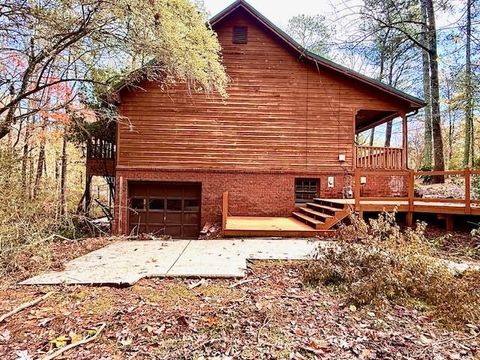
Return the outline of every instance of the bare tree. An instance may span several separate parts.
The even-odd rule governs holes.
[[[439,81],[437,39],[437,33],[433,0],[420,0],[420,3],[415,6],[411,0],[385,0],[385,9],[394,13],[394,16],[378,16],[377,12],[373,11],[367,6],[364,12],[364,16],[368,17],[377,22],[380,28],[389,28],[404,35],[411,43],[428,54],[429,75],[430,83],[430,95],[432,126],[434,170],[445,170],[444,159],[441,123]],[[426,22],[419,16],[418,5],[420,6],[420,10],[425,12],[426,18]],[[422,32],[426,32],[426,44],[422,40]],[[443,181],[443,177],[436,177],[434,181]]]
[[[465,167],[470,166],[474,167],[475,156],[474,151],[474,135],[473,112],[473,99],[472,76],[471,51],[472,31],[471,27],[472,21],[472,12],[473,0],[467,0],[466,29],[466,40],[465,63],[465,136],[464,153],[463,164]]]

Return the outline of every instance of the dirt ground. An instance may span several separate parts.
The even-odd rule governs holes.
[[[54,291],[49,298],[6,319],[0,326],[0,359],[41,359],[57,347],[91,336],[104,323],[104,328],[93,341],[77,346],[61,355],[58,359],[314,359],[480,359],[480,324],[470,324],[460,329],[447,329],[434,322],[428,315],[428,309],[385,304],[383,309],[367,307],[357,308],[345,302],[342,296],[325,287],[312,288],[303,285],[300,273],[302,262],[267,262],[252,262],[249,276],[242,280],[225,279],[209,280],[200,284],[197,279],[144,279],[132,287],[124,288],[74,286],[62,287],[23,287],[4,283],[4,289],[0,293],[0,315],[49,291]],[[81,246],[67,243],[59,249],[53,263],[59,265],[65,260],[101,246],[106,242],[92,239],[83,241]],[[28,273],[27,267],[21,277]]]

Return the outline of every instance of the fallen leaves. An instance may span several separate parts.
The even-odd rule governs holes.
[[[414,359],[432,358],[451,360],[472,358],[479,353],[480,346],[477,335],[480,331],[476,324],[469,324],[463,334],[437,328],[425,314],[415,309],[385,304],[383,308],[357,307],[325,288],[315,289],[303,286],[299,280],[298,267],[295,263],[255,263],[253,281],[241,282],[237,280],[212,280],[189,289],[199,281],[175,279],[144,279],[136,287],[122,289],[110,288],[67,287],[61,290],[64,296],[49,299],[49,304],[43,304],[25,318],[14,317],[0,326],[0,359],[11,359],[16,352],[24,351],[25,360],[41,358],[50,348],[57,350],[96,335],[98,328],[88,326],[101,321],[109,322],[104,334],[93,343],[70,350],[67,357],[81,360],[138,358],[145,359],[299,359]],[[114,299],[107,311],[92,312],[84,304],[102,296]],[[17,303],[10,303],[7,295],[0,294],[0,306],[6,309],[14,308]],[[9,291],[33,291],[24,287]],[[56,340],[55,349],[47,341]],[[80,297],[73,295],[80,291],[84,294]]]

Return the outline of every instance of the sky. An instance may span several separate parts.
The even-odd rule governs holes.
[[[318,14],[326,16],[327,18],[334,17],[334,6],[332,5],[332,1],[340,6],[343,1],[339,0],[297,0],[293,1],[264,0],[248,0],[249,3],[274,23],[278,26],[283,27],[287,24],[289,18],[299,14],[305,14],[314,15]],[[210,15],[214,15],[222,10],[234,1],[216,0],[204,0],[205,6]],[[349,3],[353,2],[348,0]]]
[[[342,15],[355,13],[356,11],[363,2],[362,0],[282,0],[247,0],[248,2],[276,25],[282,27],[286,26],[288,19],[296,15],[301,14],[315,15],[317,14],[324,15],[329,20],[333,22],[338,22],[339,18],[342,19]],[[215,0],[203,0],[205,6],[210,15],[213,16],[235,1]],[[455,16],[445,16],[437,11],[436,21],[438,27],[451,25],[457,20]],[[452,0],[450,3],[456,7],[460,7],[466,0]],[[353,21],[352,16],[348,16],[348,22]]]

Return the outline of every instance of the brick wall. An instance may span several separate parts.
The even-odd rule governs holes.
[[[116,177],[116,189],[115,228],[118,232],[125,233],[127,228],[127,187],[128,181],[189,181],[202,183],[201,220],[202,227],[206,222],[221,222],[222,200],[223,191],[229,191],[229,215],[240,216],[289,216],[295,208],[294,190],[295,178],[299,177],[312,178],[318,178],[320,182],[319,197],[342,198],[344,184],[351,185],[352,177],[343,173],[256,173],[234,172],[196,172],[174,171],[145,171],[117,170]],[[334,176],[334,186],[329,188],[327,182],[328,176]]]
[[[404,197],[408,196],[408,192],[407,188],[408,182],[408,175],[403,176],[401,175],[379,175],[374,173],[371,175],[366,175],[367,182],[361,186],[361,197]]]
[[[308,178],[318,178],[320,182],[319,196],[327,198],[343,198],[344,187],[349,187],[353,190],[353,177],[347,173],[257,173],[235,172],[210,172],[200,171],[196,172],[176,171],[146,171],[116,170],[116,200],[114,229],[118,232],[127,233],[127,191],[128,181],[189,181],[202,183],[201,222],[202,227],[206,222],[221,222],[222,202],[223,191],[229,191],[229,214],[236,216],[289,216],[295,208],[294,190],[295,178],[301,177]],[[361,186],[361,193],[363,197],[398,197],[407,196],[408,176],[377,175],[373,173],[367,176],[367,183]],[[334,176],[334,187],[328,187],[328,176]]]

